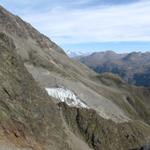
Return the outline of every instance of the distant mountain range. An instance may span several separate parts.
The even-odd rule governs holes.
[[[112,51],[107,51],[103,52],[96,52],[86,56],[75,57],[75,59],[76,59],[83,63],[97,72],[100,73],[110,72],[119,75],[123,79],[129,83],[140,86],[143,86],[150,87],[150,52],[144,52],[146,53],[139,52],[135,52],[122,54],[118,54]]]

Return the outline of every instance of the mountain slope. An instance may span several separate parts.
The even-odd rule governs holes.
[[[1,126],[1,131],[4,130],[3,133],[9,140],[13,141],[20,146],[25,146],[30,148],[31,146],[36,147],[36,143],[39,142],[39,148],[41,143],[42,145],[47,142],[46,139],[50,138],[53,143],[52,135],[46,134],[48,133],[55,134],[56,132],[62,134],[63,130],[61,132],[61,127],[59,122],[61,122],[59,118],[60,118],[55,105],[51,99],[49,99],[45,92],[40,89],[35,82],[30,74],[28,73],[20,59],[17,55],[15,51],[15,47],[11,39],[9,39],[6,35],[1,33],[0,36],[0,78],[1,82],[0,89],[0,107],[1,105],[0,113],[1,121],[0,128]],[[55,114],[55,117],[52,115]]]
[[[143,53],[139,52],[135,52],[127,54],[118,54],[114,52],[110,51],[105,51],[107,52],[100,52],[94,53],[88,56],[80,56],[80,58],[74,58],[76,59],[87,65],[87,66],[91,68],[98,73],[111,72],[118,75],[128,82],[135,85],[149,87],[150,85],[150,54],[149,52]]]
[[[52,98],[49,98],[45,91],[41,90],[30,74],[27,71],[23,64],[23,62],[19,56],[16,53],[15,47],[11,39],[4,34],[0,32],[0,80],[1,82],[0,89],[0,139],[1,137],[0,143],[0,147],[3,146],[5,150],[9,149],[9,150],[18,148],[23,149],[23,147],[27,149],[51,149],[60,150],[58,149],[70,150],[74,143],[71,143],[72,135],[78,142],[78,144],[82,144],[80,146],[87,149],[91,149],[79,138],[78,138],[72,133],[71,138],[68,134],[68,129],[65,128],[63,124],[63,120],[58,109],[57,105],[53,102]],[[75,150],[79,149],[78,148],[74,148]],[[10,144],[14,144],[13,146]]]
[[[97,74],[86,67],[68,58],[61,48],[60,48],[50,40],[46,37],[41,34],[35,29],[30,25],[19,18],[13,15],[7,11],[3,8],[0,9],[1,18],[0,29],[12,38],[15,44],[17,52],[22,58],[27,69],[33,76],[35,80],[39,83],[41,87],[45,88],[58,87],[64,87],[72,91],[91,108],[95,109],[99,114],[105,118],[110,119],[121,122],[126,120],[130,117],[137,118],[141,117],[141,110],[133,107],[130,103],[126,102],[125,97],[131,97],[132,101],[135,102],[140,101],[139,106],[140,108],[141,104],[149,116],[149,106],[144,102],[147,102],[150,96],[149,94],[144,96],[141,92],[136,94],[136,88],[132,87],[134,93],[130,93],[130,86],[123,84],[124,86],[123,88],[115,83],[115,89],[113,83],[114,78],[106,78],[108,83],[100,81],[101,75],[97,79]],[[147,92],[147,89],[139,89],[139,90]],[[139,95],[138,99],[135,95]],[[142,112],[142,117],[145,116]],[[146,119],[146,122],[149,122],[149,120]]]
[[[99,147],[95,147],[90,143],[93,143],[93,137],[97,136],[98,140],[104,134],[101,132],[95,132],[95,126],[103,127],[103,132],[106,133],[106,137],[101,139],[97,144],[101,143],[101,148],[103,149],[107,146],[111,150],[111,148],[117,150],[138,147],[149,142],[150,130],[150,93],[149,89],[131,86],[125,83],[120,79],[110,74],[99,75],[94,72],[83,65],[68,58],[61,48],[46,37],[41,34],[30,25],[19,18],[13,15],[1,7],[0,10],[0,30],[2,32],[2,46],[4,42],[6,49],[1,48],[2,50],[1,77],[2,83],[8,81],[12,95],[14,95],[14,103],[9,104],[15,109],[11,112],[15,112],[14,110],[18,109],[18,115],[16,120],[23,119],[28,119],[24,121],[30,134],[32,132],[31,138],[35,139],[38,146],[45,146],[40,149],[71,149],[75,150],[82,149],[90,149],[86,143],[94,149],[101,149]],[[54,92],[54,98],[49,98],[45,92],[45,88],[52,89],[62,88],[63,89],[69,89],[66,91],[72,91],[77,98],[87,105],[89,109],[81,108],[82,122],[79,123],[75,116],[76,116],[76,112],[79,108],[68,107],[70,112],[61,105],[57,106],[59,97]],[[107,129],[111,129],[116,127],[120,128],[123,126],[125,132],[130,132],[135,137],[130,140],[125,139],[125,143],[123,147],[118,147],[115,145],[123,143],[121,136],[125,136],[125,134],[119,134],[117,140],[112,141],[112,144],[106,142],[107,139],[114,137],[115,133],[107,134]],[[9,36],[14,46],[7,52],[7,46],[12,44],[5,42],[3,36]],[[80,125],[86,122],[91,132],[86,132],[85,127],[83,132],[81,127],[76,125],[76,123]],[[0,109],[1,112],[4,108],[8,110],[8,115],[12,114],[8,107],[8,103]],[[12,126],[8,118],[6,125]],[[22,107],[24,112],[25,117],[21,115]],[[105,128],[105,120],[108,124],[108,128]],[[77,127],[73,130],[72,123]],[[92,110],[92,120],[89,119]],[[15,57],[7,57],[7,55],[12,55]],[[137,132],[142,136],[137,137]],[[17,99],[19,100],[19,104],[17,106]],[[137,129],[134,133],[133,127]],[[4,68],[8,68],[7,71],[5,72]],[[2,98],[6,99],[2,93]],[[94,130],[92,127],[92,122],[94,126]],[[75,144],[76,141],[81,144]],[[29,102],[25,100],[29,98]],[[124,125],[129,122],[129,125]],[[14,48],[14,55],[12,53]],[[3,56],[6,56],[4,60]],[[2,78],[8,76],[8,78]],[[35,149],[35,146],[31,146]],[[17,63],[15,67],[15,62]],[[29,114],[27,110],[29,109]]]

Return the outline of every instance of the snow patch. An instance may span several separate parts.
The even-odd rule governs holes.
[[[75,52],[68,50],[67,52],[66,50],[66,54],[71,58],[74,58],[79,56],[83,56],[81,57],[86,56],[87,56],[91,54],[91,52]]]
[[[51,96],[61,101],[62,102],[64,102],[68,105],[73,107],[77,107],[88,108],[88,106],[74,94],[71,90],[59,87],[60,88],[45,88],[49,96]]]

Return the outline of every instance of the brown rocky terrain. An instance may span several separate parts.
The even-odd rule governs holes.
[[[149,138],[149,127],[145,125],[141,122],[129,122],[117,124],[110,120],[106,120],[102,118],[93,110],[84,109],[76,108],[71,108],[64,104],[60,104],[66,120],[68,124],[71,128],[76,134],[81,134],[89,145],[96,150],[101,150],[112,149],[116,150],[131,149],[135,147],[137,147],[146,141],[147,141],[148,143],[147,138]]]

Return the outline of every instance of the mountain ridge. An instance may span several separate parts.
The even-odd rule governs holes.
[[[80,58],[77,57],[73,59],[75,59],[85,64],[92,69],[97,72],[100,73],[110,72],[119,75],[123,79],[128,82],[128,83],[133,84],[140,86],[145,86],[149,87],[150,85],[150,77],[149,79],[150,73],[150,52],[144,52],[146,53],[138,52],[134,52],[122,54],[118,54],[114,52],[109,53],[111,52],[105,51],[107,52],[100,52],[94,53],[90,55],[86,56],[80,56]]]

